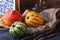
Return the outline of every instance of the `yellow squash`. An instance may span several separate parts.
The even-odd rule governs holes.
[[[38,27],[39,25],[43,25],[44,21],[44,20],[43,16],[38,13],[39,12],[33,11],[29,11],[26,16],[25,19],[25,23],[30,26],[33,27]]]

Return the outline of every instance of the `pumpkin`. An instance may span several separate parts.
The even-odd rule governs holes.
[[[9,33],[13,36],[11,37],[18,38],[24,36],[24,35],[26,32],[26,25],[24,23],[17,21],[13,23],[9,29]]]
[[[8,26],[12,26],[10,25],[16,21],[22,21],[22,17],[21,13],[20,13],[16,10],[11,10],[7,11],[3,16],[2,19],[3,23],[7,25]]]
[[[43,16],[38,13],[39,12],[34,11],[31,11],[27,12],[27,14],[25,18],[25,23],[30,26],[33,27],[38,27],[39,25],[43,25],[44,24],[44,20]]]

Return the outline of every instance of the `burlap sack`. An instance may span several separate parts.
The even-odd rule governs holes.
[[[40,32],[41,33],[45,31],[50,30],[48,32],[54,29],[57,23],[60,22],[60,17],[59,19],[60,15],[60,8],[52,8],[44,10],[41,12],[40,13],[44,18],[46,22],[45,25],[37,27],[38,28],[27,27],[27,32],[30,34],[39,33]],[[27,9],[23,14],[22,16],[25,17],[27,12],[29,11]]]

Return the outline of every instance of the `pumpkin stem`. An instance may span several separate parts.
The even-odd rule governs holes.
[[[26,18],[29,19],[29,17]]]

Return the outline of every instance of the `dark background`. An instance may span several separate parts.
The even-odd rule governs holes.
[[[22,13],[27,9],[32,9],[37,2],[38,5],[40,0],[21,0],[21,7],[20,8]],[[41,6],[39,8],[43,10],[46,5],[46,9],[49,8],[59,8],[60,6],[60,0],[42,0],[46,3],[45,4],[41,4]]]

